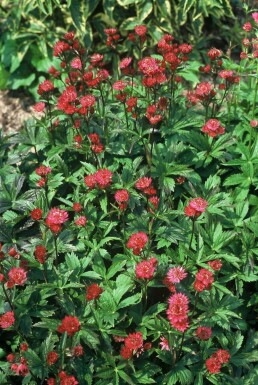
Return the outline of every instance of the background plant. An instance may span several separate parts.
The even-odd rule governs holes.
[[[149,27],[149,32],[154,45],[160,39],[163,33],[172,33],[177,39],[195,43],[201,50],[210,44],[218,47],[233,46],[238,42],[234,39],[239,33],[239,25],[238,20],[246,18],[243,10],[244,2],[227,0],[197,1],[182,0],[164,1],[141,0],[136,2],[128,1],[105,1],[95,0],[90,2],[74,0],[65,1],[55,0],[41,1],[13,0],[1,2],[0,13],[1,27],[0,50],[2,64],[0,68],[1,78],[0,89],[17,89],[22,88],[27,90],[35,96],[36,88],[39,78],[47,73],[51,57],[51,46],[54,41],[64,34],[67,25],[73,25],[85,45],[106,53],[112,62],[112,56],[103,43],[105,39],[104,29],[110,27],[116,27],[124,32],[132,29],[137,25],[144,23]],[[120,54],[126,52],[125,46],[120,45]],[[219,36],[214,31],[218,29],[220,32]]]

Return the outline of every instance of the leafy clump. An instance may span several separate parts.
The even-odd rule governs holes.
[[[257,76],[255,72],[256,44],[245,46],[245,56],[239,64],[231,62],[221,50],[212,48],[208,51],[204,65],[193,60],[195,49],[188,43],[177,43],[172,35],[165,34],[154,48],[149,45],[147,27],[139,24],[129,36],[133,48],[138,51],[137,58],[129,53],[119,63],[114,74],[106,65],[104,55],[87,50],[77,39],[74,32],[68,32],[54,47],[54,55],[59,61],[59,65],[50,69],[51,78],[41,82],[38,87],[39,100],[34,107],[36,116],[19,134],[5,138],[2,144],[0,254],[1,307],[0,324],[2,336],[0,371],[1,384],[94,384],[98,385],[121,384],[250,384],[257,380],[255,318],[257,296],[253,294],[257,278],[255,237],[257,233],[257,199],[255,195],[257,168],[256,104],[257,92]],[[114,54],[120,35],[115,28],[105,30],[107,45]],[[250,22],[249,38],[258,25],[255,12]]]

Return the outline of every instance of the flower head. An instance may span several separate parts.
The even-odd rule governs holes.
[[[12,311],[10,311],[0,316],[0,326],[3,330],[4,329],[8,328],[14,324],[15,320],[14,316],[14,312]]]
[[[136,277],[139,279],[147,279],[149,280],[153,278],[157,263],[157,259],[156,258],[152,258],[149,260],[145,260],[137,264],[135,269]]]
[[[148,241],[148,235],[143,232],[138,232],[136,233],[131,235],[127,243],[127,246],[128,248],[133,250],[133,254],[135,255],[139,255],[142,250],[145,246]]]
[[[185,270],[182,266],[178,266],[173,268],[172,268],[168,271],[167,276],[168,282],[174,284],[174,283],[178,283],[182,280],[187,276],[187,272]]]
[[[202,326],[204,327],[200,326],[202,327],[198,327],[196,331],[196,335],[199,339],[203,340],[207,340],[211,337],[212,333],[212,329],[210,327],[206,327]]]
[[[86,299],[89,301],[91,301],[95,299],[98,299],[103,292],[104,291],[97,283],[93,283],[93,284],[87,287],[86,292]]]
[[[61,325],[58,326],[57,331],[64,334],[66,331],[69,336],[73,336],[74,334],[80,330],[80,323],[77,317],[71,316],[64,316],[66,317],[62,320]]]

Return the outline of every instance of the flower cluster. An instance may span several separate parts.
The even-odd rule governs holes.
[[[100,169],[93,174],[92,174],[85,176],[84,181],[86,186],[90,189],[97,187],[101,189],[105,189],[109,187],[112,182],[112,178],[113,174],[110,170],[106,169]]]
[[[208,205],[208,202],[202,198],[193,198],[185,208],[184,211],[186,216],[190,217],[197,218],[203,213]]]
[[[205,363],[206,365],[207,370],[212,374],[220,373],[222,365],[228,363],[230,359],[230,356],[229,351],[221,349],[220,349],[213,353],[211,357],[207,359]]]
[[[80,323],[77,317],[71,316],[64,316],[66,317],[62,320],[61,325],[58,326],[57,330],[59,333],[63,333],[67,332],[67,334],[71,337],[77,332],[80,330]]]
[[[206,133],[211,137],[215,137],[219,135],[224,134],[225,130],[225,128],[221,126],[221,124],[219,120],[215,119],[209,119],[202,128],[202,132]]]
[[[199,292],[201,292],[205,290],[210,290],[211,288],[212,283],[214,282],[214,278],[213,273],[206,269],[202,268],[197,272],[195,281],[194,282],[194,289]]]
[[[93,300],[98,299],[103,292],[104,290],[96,283],[94,283],[87,287],[86,292],[86,298],[88,301],[92,301]]]
[[[121,347],[120,354],[123,358],[127,360],[131,358],[135,353],[136,355],[138,351],[140,351],[143,346],[143,340],[142,333],[140,332],[135,332],[137,333],[132,333],[127,336],[124,340],[124,345]]]
[[[68,216],[68,212],[64,210],[57,208],[51,208],[48,213],[45,222],[46,224],[52,232],[57,234],[58,233],[62,230],[62,225],[69,219]]]
[[[174,293],[169,299],[169,306],[167,312],[167,317],[172,327],[179,331],[184,332],[188,329],[189,325],[188,314],[189,310],[188,305],[189,302],[188,297],[181,293]]]

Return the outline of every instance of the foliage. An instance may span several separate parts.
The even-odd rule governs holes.
[[[171,35],[166,35],[159,40],[157,50],[147,38],[152,33],[143,25],[137,25],[128,43],[137,53],[139,60],[127,55],[121,62],[116,51],[118,30],[106,30],[110,52],[118,68],[111,76],[104,56],[82,46],[71,31],[54,45],[54,55],[59,64],[51,70],[52,78],[41,82],[37,90],[40,100],[34,107],[37,114],[18,134],[2,138],[1,146],[0,197],[0,267],[0,307],[1,348],[0,374],[1,384],[119,385],[130,384],[194,385],[211,384],[254,384],[257,379],[257,334],[254,329],[257,316],[257,267],[254,262],[257,255],[256,239],[257,235],[257,119],[257,48],[255,44],[243,47],[245,56],[238,65],[221,51],[213,48],[207,52],[205,65],[197,62],[191,44],[177,44]],[[246,32],[246,37],[253,38],[257,30],[254,18],[250,18],[252,29]]]

